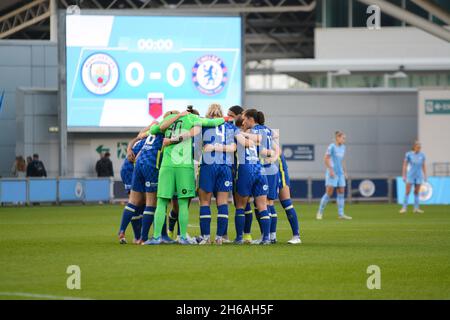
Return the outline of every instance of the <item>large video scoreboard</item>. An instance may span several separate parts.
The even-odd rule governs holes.
[[[85,130],[104,131],[119,128],[144,127],[155,119],[159,120],[166,111],[175,109],[184,110],[187,104],[191,104],[203,114],[211,102],[220,103],[224,109],[236,104],[241,104],[242,97],[241,24],[241,17],[157,16],[66,15],[66,85],[67,123],[69,131]]]

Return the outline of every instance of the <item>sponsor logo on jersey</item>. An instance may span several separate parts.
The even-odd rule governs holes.
[[[204,55],[197,60],[192,69],[192,80],[197,89],[203,94],[208,95],[213,95],[217,94],[221,92],[225,86],[228,80],[228,70],[221,58],[215,55]]]
[[[81,72],[81,78],[83,83],[87,90],[96,95],[104,95],[112,91],[117,85],[119,78],[119,74],[118,65],[110,55],[103,53],[97,53],[91,55],[84,61]]]

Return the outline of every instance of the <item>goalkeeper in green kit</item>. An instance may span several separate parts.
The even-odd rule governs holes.
[[[201,131],[196,128],[219,126],[226,121],[222,118],[210,119],[202,118],[189,112],[186,116],[184,113],[176,115],[172,114],[163,119],[160,125],[155,125],[151,127],[150,134],[155,134],[162,133],[160,127],[164,127],[164,123],[174,117],[179,117],[164,132],[166,138],[170,139],[171,144],[164,147],[162,163],[160,167],[157,194],[157,208],[155,213],[154,226],[154,238],[146,243],[152,245],[156,245],[161,243],[161,232],[166,216],[167,206],[175,194],[178,198],[179,208],[180,244],[190,244],[187,238],[187,229],[189,214],[188,209],[189,199],[195,197],[196,188],[193,155],[193,151],[192,136]],[[188,111],[192,110],[192,106],[188,106]]]

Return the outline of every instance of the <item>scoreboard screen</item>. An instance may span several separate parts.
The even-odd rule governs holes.
[[[233,105],[241,104],[242,86],[241,17],[159,16],[66,15],[66,89],[67,121],[68,129],[72,131],[83,130],[103,131],[115,128],[138,128],[145,127],[154,120],[161,120],[164,113],[170,110],[185,110],[186,106],[192,104],[203,116],[210,103],[220,103],[224,110]]]

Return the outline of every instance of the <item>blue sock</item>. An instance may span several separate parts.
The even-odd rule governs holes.
[[[277,224],[277,215],[276,211],[275,206],[271,205],[267,207],[270,214],[270,233],[274,233],[276,232]]]
[[[414,207],[415,209],[419,209],[419,196],[418,194],[414,194]]]
[[[255,210],[255,216],[258,223],[261,234],[262,234],[263,230],[262,232],[261,221],[261,219],[260,221],[261,216],[259,212],[260,211]]]
[[[211,215],[211,211],[209,206],[200,206],[200,218],[199,216],[200,222],[200,231],[202,236],[206,236],[206,237],[210,236],[210,231]]]
[[[226,204],[218,206],[217,228],[217,232],[216,234],[221,237],[224,236],[227,228],[228,222],[228,206],[229,205]]]
[[[243,236],[245,221],[245,210],[243,209],[236,209],[235,212],[235,218],[236,236],[236,240],[242,240]]]
[[[120,234],[121,232],[125,233],[126,230],[128,225],[130,222],[133,216],[136,211],[137,207],[130,203],[127,203],[127,204],[124,209],[122,217],[121,224],[119,232]]]
[[[171,210],[169,214],[169,223],[168,227],[169,231],[173,232],[175,228],[175,225],[177,221],[178,216]]]
[[[146,206],[143,213],[142,223],[141,234],[141,240],[143,241],[147,241],[148,239],[149,231],[154,219],[154,216],[156,208],[152,207]]]
[[[344,214],[344,210],[345,198],[344,193],[339,193],[338,192],[337,197],[338,212],[339,216],[345,215]]]
[[[260,218],[261,218],[260,214],[256,206],[256,203],[255,205],[255,216],[258,223],[261,234],[263,233],[263,230],[262,230]]]
[[[250,203],[247,203],[245,210],[245,219],[244,230],[244,234],[249,234],[251,233],[251,229],[253,217],[253,214],[252,209]]]
[[[269,212],[266,210],[260,212],[260,220],[262,231],[263,239],[264,241],[269,240],[270,240],[270,219]]]
[[[328,194],[325,193],[322,198],[320,202],[319,211],[321,213],[323,213],[324,210],[330,198],[329,198]]]
[[[145,207],[141,206],[142,207],[137,207],[136,210],[131,219],[131,223],[134,234],[134,238],[137,240],[139,240],[141,236],[142,220],[142,214],[144,210]]]
[[[281,201],[281,203],[285,211],[292,230],[293,235],[295,236],[299,236],[299,224],[298,219],[295,208],[294,207],[290,198],[285,200]]]

